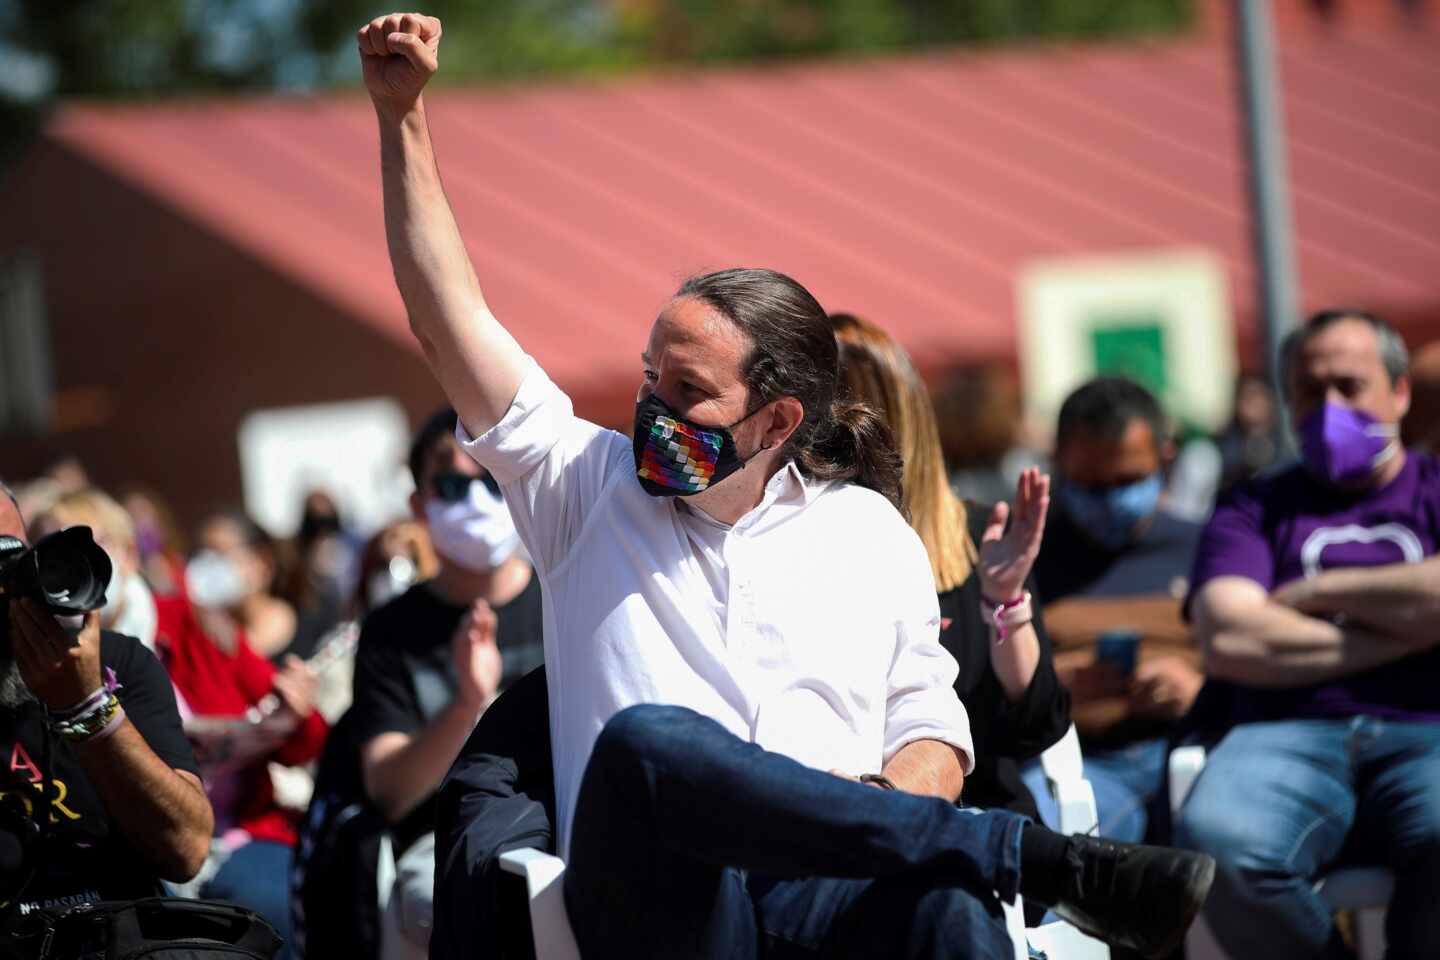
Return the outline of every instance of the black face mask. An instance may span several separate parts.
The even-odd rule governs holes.
[[[686,496],[702,492],[743,468],[753,456],[744,459],[739,455],[731,431],[761,408],[756,409],[729,426],[705,426],[696,424],[680,416],[655,393],[637,402],[634,427],[633,448],[637,476],[643,489],[653,496]]]

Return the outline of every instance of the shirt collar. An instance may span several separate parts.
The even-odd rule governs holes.
[[[677,507],[715,525],[738,531],[750,530],[759,524],[773,511],[780,511],[775,520],[807,507],[830,482],[804,477],[794,460],[790,460],[767,481],[760,503],[745,514],[733,525],[723,524],[711,517],[701,509],[681,499],[677,499]]]
[[[804,477],[794,460],[786,463],[767,483],[760,503],[737,522],[734,529],[744,530],[753,528],[769,520],[778,521],[807,507],[829,483]]]

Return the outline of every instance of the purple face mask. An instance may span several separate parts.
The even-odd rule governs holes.
[[[1395,426],[1380,423],[1371,415],[1344,406],[1327,402],[1303,421],[1297,429],[1303,461],[1315,474],[1336,485],[1346,486],[1365,481],[1398,451]]]

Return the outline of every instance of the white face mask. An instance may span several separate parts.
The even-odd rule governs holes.
[[[425,510],[431,538],[435,548],[444,558],[471,571],[482,572],[494,569],[511,556],[519,545],[519,536],[505,502],[477,479],[469,485],[466,497],[456,502],[446,502],[433,497],[427,501]]]
[[[158,612],[153,596],[142,577],[132,574],[126,574],[123,585],[123,608],[111,622],[106,624],[104,620],[107,612],[102,612],[102,624],[114,631],[140,640],[142,644],[153,651],[158,627]],[[110,609],[108,598],[106,611]]]
[[[194,556],[187,565],[185,575],[187,591],[190,599],[196,605],[213,608],[227,608],[237,604],[252,592],[242,573],[235,564],[223,555],[211,550],[202,550]]]

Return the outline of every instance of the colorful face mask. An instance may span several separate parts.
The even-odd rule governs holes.
[[[701,426],[682,418],[654,393],[637,403],[634,431],[633,450],[638,479],[643,489],[652,496],[684,496],[702,492],[744,467],[748,459],[739,457],[731,430],[753,415],[754,411],[729,426]]]
[[[1303,461],[1312,472],[1335,485],[1349,485],[1366,480],[1399,450],[1395,426],[1380,423],[1369,414],[1340,405],[1327,402],[1303,421],[1297,429]]]

